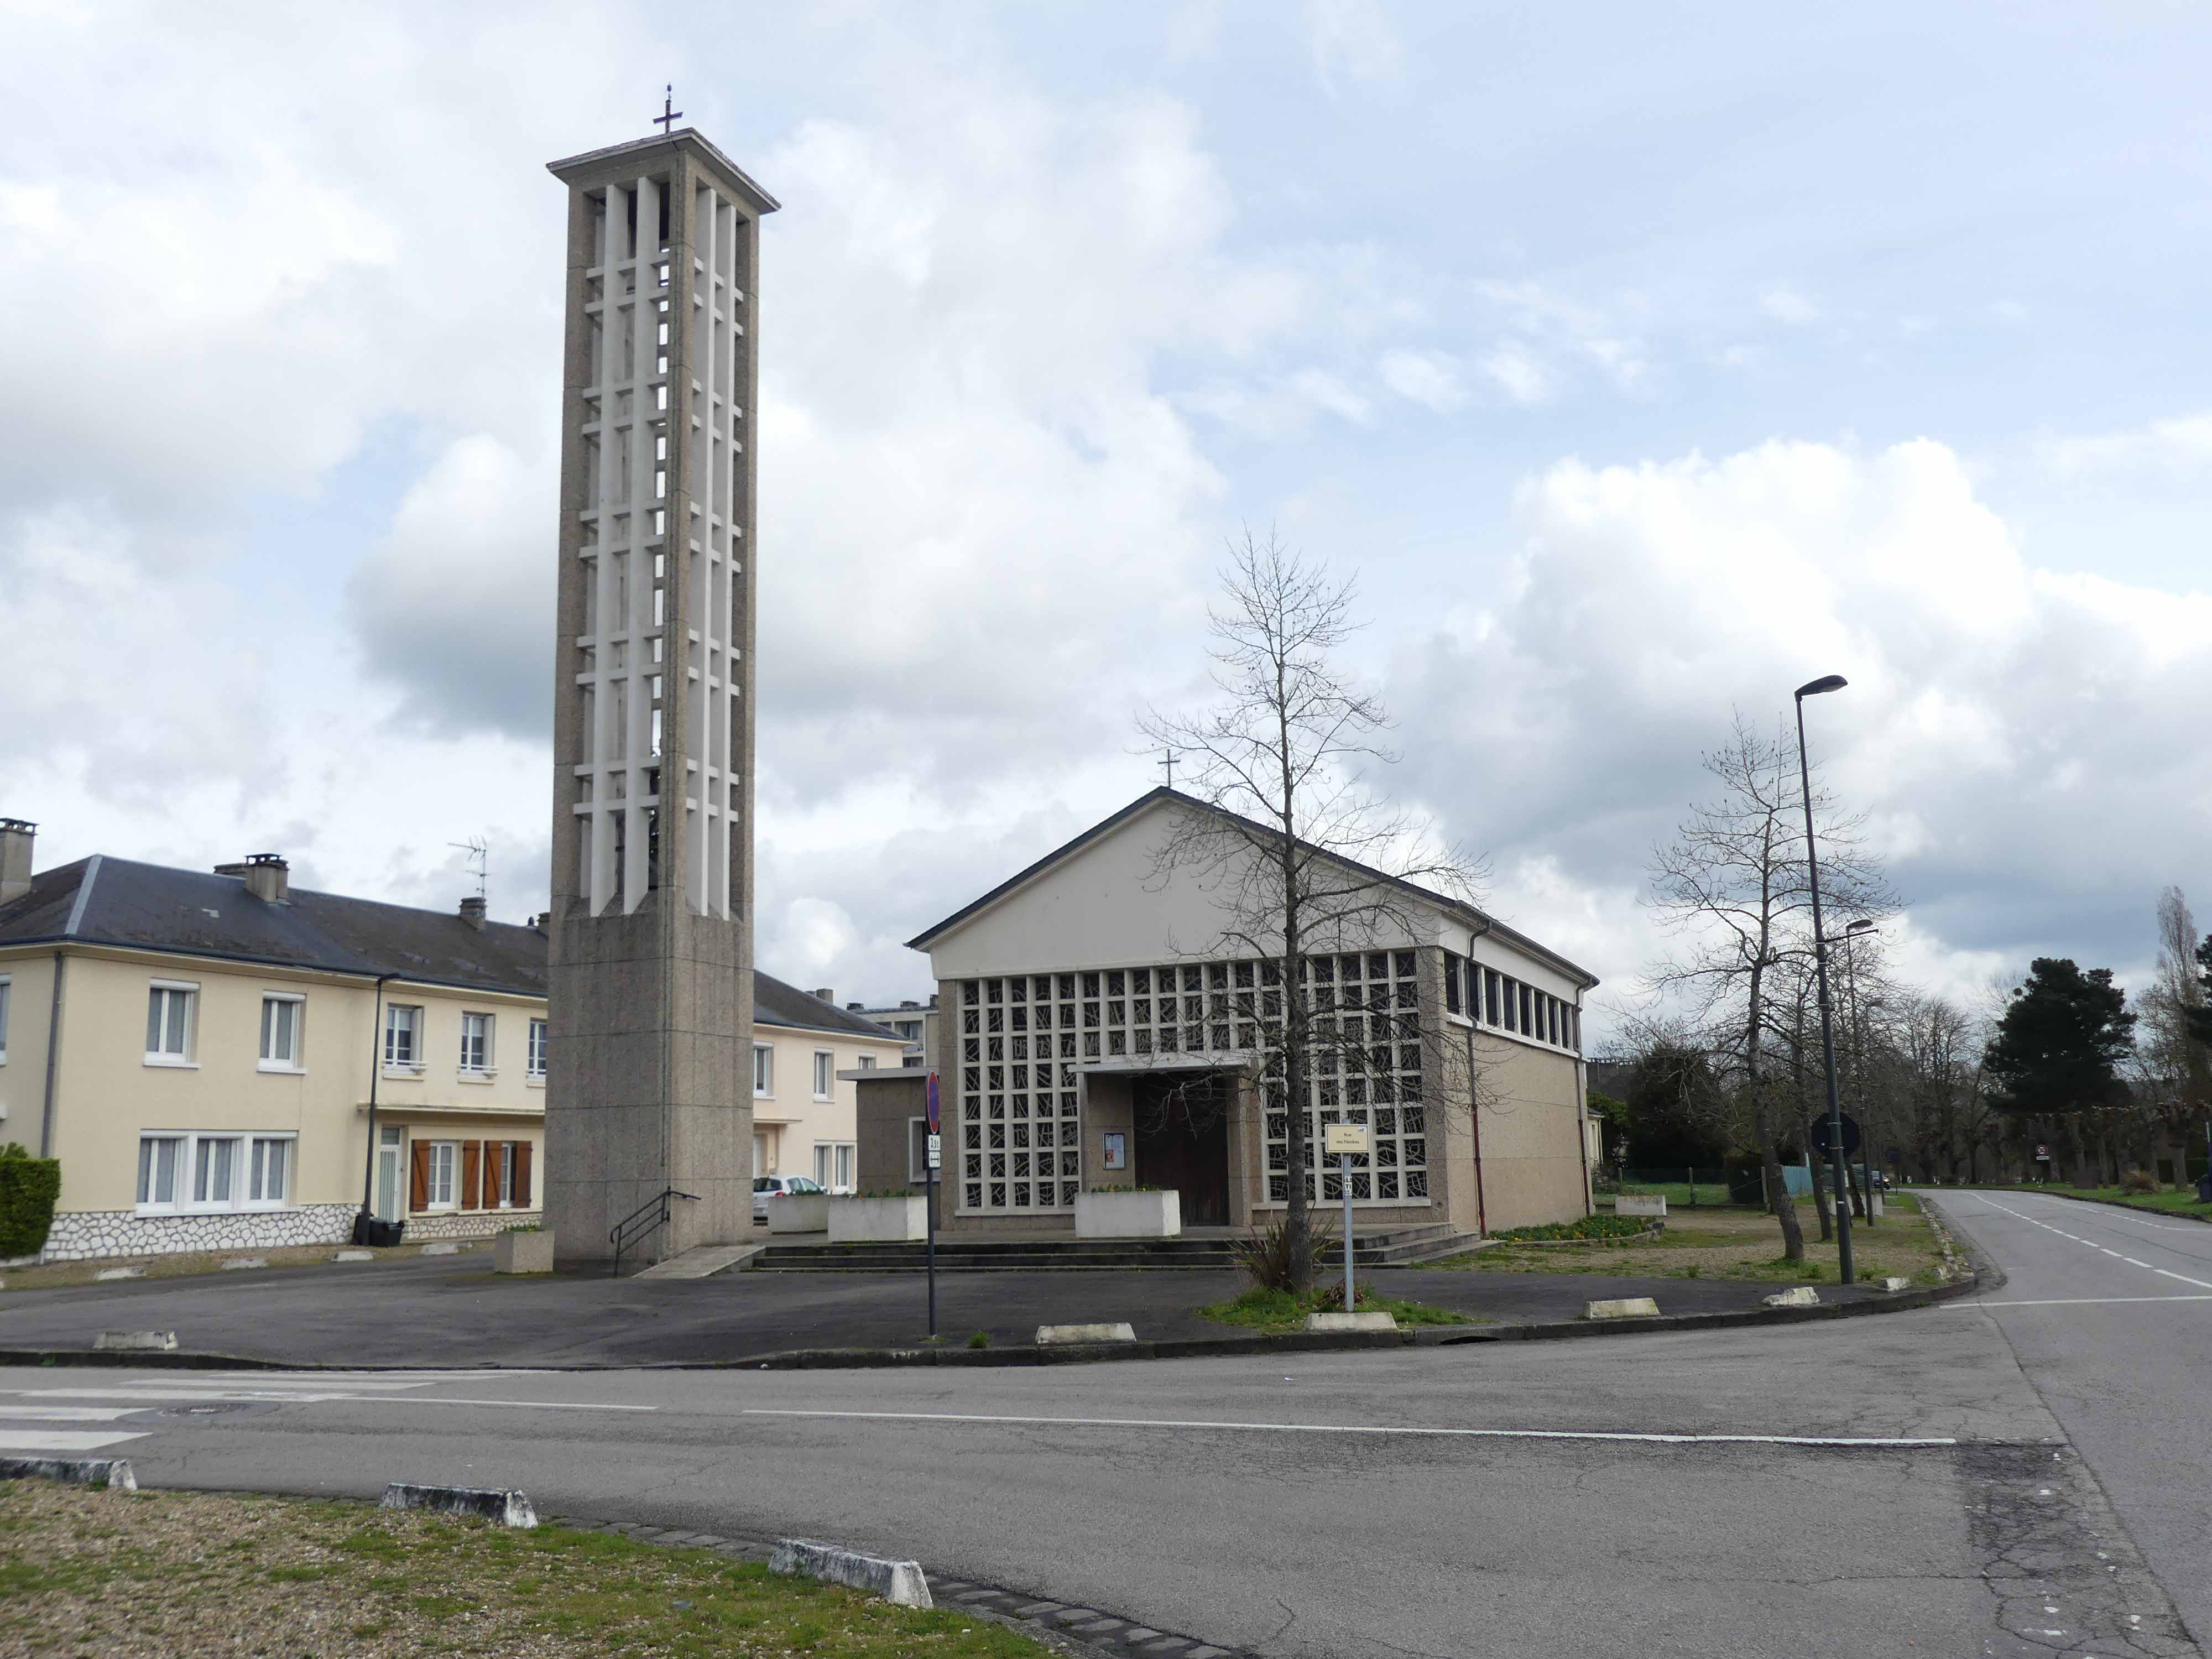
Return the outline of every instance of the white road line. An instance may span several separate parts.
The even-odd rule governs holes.
[[[2130,1304],[2164,1304],[2212,1302],[2212,1295],[2168,1294],[2157,1296],[2005,1300],[2002,1301],[1957,1301],[1938,1304],[1952,1310],[1973,1310],[1984,1309],[2074,1305],[2100,1305]]]
[[[0,1451],[83,1452],[146,1437],[139,1432],[110,1433],[25,1431],[15,1432],[0,1428]]]
[[[282,1404],[340,1402],[400,1406],[466,1406],[500,1408],[651,1413],[662,1409],[659,1406],[608,1402],[558,1402],[455,1397],[420,1397],[337,1392],[289,1392],[272,1390],[163,1389],[143,1387],[111,1389],[56,1389],[0,1391],[31,1399],[137,1400],[150,1402],[167,1401],[194,1402],[210,1401]],[[14,1407],[0,1398],[0,1418],[9,1414]]]
[[[1739,1443],[1809,1447],[1903,1448],[1950,1446],[1960,1443],[1951,1437],[1831,1437],[1533,1430],[1159,1419],[1142,1419],[781,1408],[747,1408],[739,1414],[782,1417],[1024,1425],[1082,1426],[1477,1438],[1642,1443],[1671,1444]]]
[[[77,1422],[111,1422],[145,1408],[134,1407],[37,1407],[0,1404],[0,1419],[8,1421]]]
[[[2149,1270],[2161,1275],[2212,1291],[2212,1282],[2197,1279],[2162,1268],[2154,1267]],[[2137,1263],[2134,1265],[2145,1266],[2148,1264]]]

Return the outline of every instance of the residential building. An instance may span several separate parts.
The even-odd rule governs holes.
[[[937,998],[933,994],[926,1004],[917,1000],[904,1000],[895,1005],[870,1006],[856,1002],[847,1002],[846,1011],[893,1031],[903,1042],[908,1064],[926,1064],[929,1036],[935,1024],[938,1010]]]
[[[265,854],[204,873],[97,855],[33,875],[33,825],[0,819],[0,1136],[61,1161],[62,1191],[46,1260],[335,1243],[349,1237],[363,1200],[415,1239],[477,1237],[538,1221],[548,1176],[544,1103],[552,1054],[546,995],[548,940],[541,927],[491,922],[479,897],[443,914],[290,887],[287,860]],[[853,1088],[836,1072],[899,1064],[897,1039],[766,975],[753,975],[755,1163],[852,1178]]]
[[[857,1083],[851,1075],[901,1067],[903,1045],[891,1032],[837,1006],[828,989],[807,994],[756,970],[753,1050],[753,1166],[756,1175],[807,1175],[831,1191],[856,1191]]]
[[[1338,858],[1346,880],[1387,897],[1377,920],[1316,941],[1299,963],[1300,994],[1315,1016],[1305,1099],[1287,1099],[1278,1047],[1285,1004],[1279,958],[1222,942],[1253,929],[1224,907],[1235,871],[1160,866],[1163,844],[1191,814],[1229,815],[1169,787],[1153,790],[909,942],[929,955],[943,1012],[932,1060],[941,1077],[945,1138],[943,1224],[951,1231],[1048,1231],[1072,1227],[1076,1195],[1089,1187],[1175,1187],[1186,1224],[1249,1225],[1287,1202],[1290,1112],[1307,1115],[1310,1196],[1334,1206],[1344,1197],[1338,1169],[1318,1156],[1322,1128],[1340,1122],[1368,1129],[1372,1152],[1354,1160],[1349,1179],[1358,1226],[1446,1224],[1469,1233],[1576,1218],[1589,1212],[1590,1150],[1580,1033],[1581,1002],[1597,980],[1571,961],[1476,908]],[[866,1152],[871,1170],[915,1166],[904,1144]],[[903,1079],[879,1085],[905,1098],[913,1089]],[[1245,824],[1255,848],[1270,832]]]

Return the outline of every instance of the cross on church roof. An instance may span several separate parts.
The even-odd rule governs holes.
[[[665,137],[669,134],[674,119],[681,118],[684,112],[672,110],[672,82],[665,88],[664,113],[659,117],[653,118],[655,123],[662,126]]]

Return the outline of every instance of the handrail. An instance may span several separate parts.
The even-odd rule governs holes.
[[[622,1256],[629,1247],[643,1241],[670,1219],[672,1212],[669,1201],[672,1198],[700,1202],[699,1196],[669,1188],[645,1203],[611,1230],[610,1237],[614,1255],[613,1273],[618,1277]]]

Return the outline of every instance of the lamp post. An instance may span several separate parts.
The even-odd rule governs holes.
[[[1843,689],[1848,683],[1841,675],[1830,674],[1800,686],[1794,694],[1800,751],[1801,779],[1808,842],[1808,872],[1813,912],[1820,1009],[1828,1110],[1830,1146],[1840,1282],[1846,1286],[1856,1282],[1850,1225],[1851,1220],[1832,1036],[1832,1002],[1827,973],[1826,939],[1823,934],[1814,830],[1809,793],[1809,769],[1805,750],[1803,699]]]

